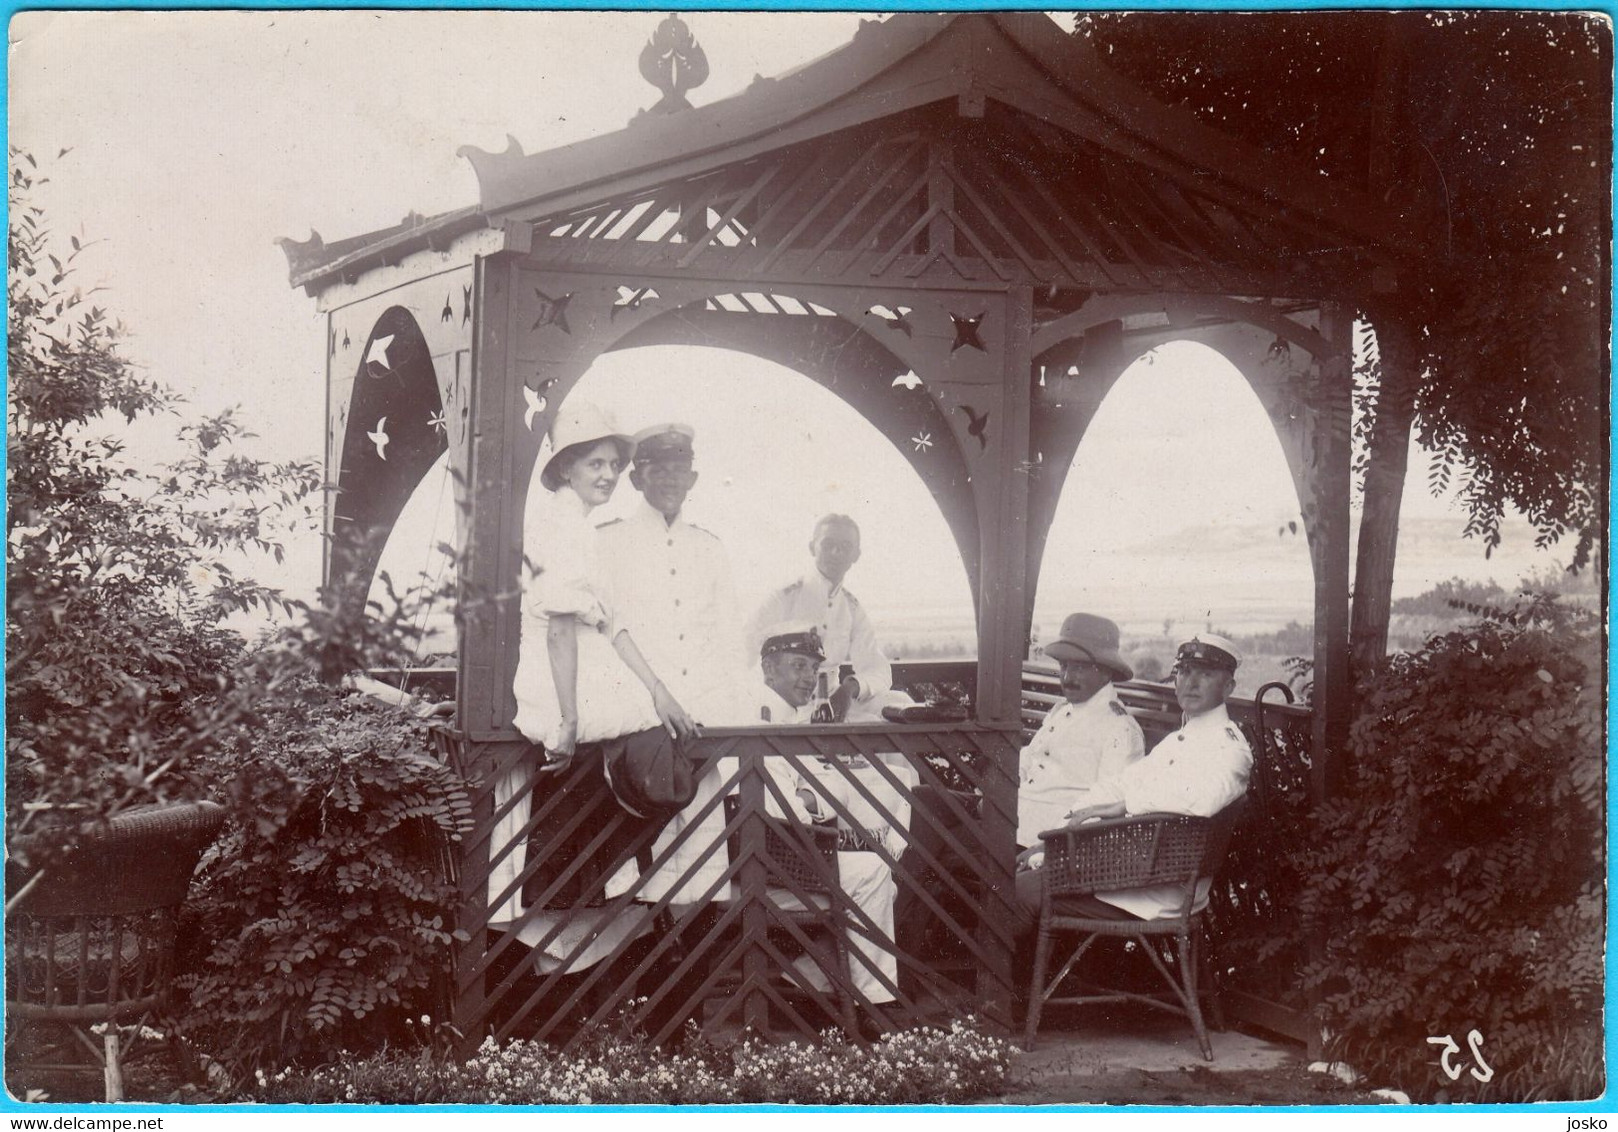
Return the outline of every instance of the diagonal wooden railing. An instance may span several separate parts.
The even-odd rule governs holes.
[[[540,775],[538,750],[517,740],[474,740],[447,732],[445,748],[474,786],[476,822],[458,864],[461,904],[452,989],[454,1022],[467,1040],[522,1035],[570,1046],[595,1027],[615,1021],[667,1041],[690,1019],[714,1029],[741,1026],[811,1034],[831,1024],[853,1030],[861,1015],[888,1027],[976,1012],[1005,1025],[1016,977],[1011,968],[1017,734],[1010,726],[847,725],[710,730],[693,749],[705,771],[697,801],[667,822],[637,819],[619,806],[602,781],[599,755],[581,757],[561,776]],[[841,830],[838,851],[826,853],[796,797],[801,785]],[[494,783],[520,769],[527,785],[497,806]],[[532,807],[517,836],[496,843],[498,830],[529,799]],[[491,924],[491,915],[521,891],[524,906],[515,921]],[[489,875],[500,862],[522,863],[491,893]],[[888,894],[863,905],[848,889],[859,885]]]

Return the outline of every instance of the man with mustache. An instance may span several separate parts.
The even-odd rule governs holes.
[[[1130,679],[1134,673],[1119,653],[1120,632],[1114,621],[1081,611],[1066,618],[1056,639],[1047,644],[1045,654],[1060,663],[1064,702],[1052,708],[1020,757],[1017,843],[1024,847],[1039,847],[1039,832],[1063,826],[1070,812],[1085,800],[1087,789],[1102,779],[1113,777],[1146,754],[1142,729],[1119,701],[1112,681]]]

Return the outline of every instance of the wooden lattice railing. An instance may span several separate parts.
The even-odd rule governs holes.
[[[644,821],[623,810],[602,783],[599,758],[578,758],[562,778],[539,775],[537,750],[519,741],[473,742],[452,735],[447,747],[475,790],[477,823],[460,860],[461,916],[468,937],[455,955],[454,1023],[470,1039],[526,1035],[568,1046],[596,1024],[622,1022],[664,1041],[691,1019],[711,1028],[741,1025],[811,1034],[831,1024],[852,1028],[861,1014],[889,1027],[973,1012],[1007,1023],[1013,983],[1010,936],[1017,744],[1012,728],[964,724],[947,726],[850,725],[709,731],[695,748],[707,771],[697,801],[673,822]],[[497,809],[493,784],[513,768],[525,768],[533,792],[531,816],[517,839],[495,845],[495,827],[520,804],[521,792]],[[822,838],[792,805],[797,785],[805,785],[843,829],[840,851],[822,851]],[[490,915],[521,889],[526,904],[517,920],[491,929]],[[527,856],[500,892],[488,892],[491,868]],[[811,965],[821,973],[787,977]]]

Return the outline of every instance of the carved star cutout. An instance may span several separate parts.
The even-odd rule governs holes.
[[[911,439],[916,451],[920,452],[926,449],[930,449],[934,443],[929,432],[923,431]]]
[[[385,449],[390,439],[385,430],[386,416],[382,416],[378,421],[374,431],[368,432],[367,437],[374,443],[379,459],[386,460]]]
[[[547,399],[536,390],[530,388],[524,385],[523,392],[525,402],[524,421],[524,426],[532,432],[535,418],[538,414],[544,412],[547,406]]]
[[[544,326],[555,326],[564,333],[571,333],[566,314],[566,309],[574,294],[570,292],[554,298],[535,288],[535,294],[538,301],[538,315],[530,330],[537,330]]]
[[[951,353],[966,346],[971,346],[982,351],[986,349],[980,338],[979,329],[984,316],[968,317],[952,313],[950,317],[954,326],[955,336],[951,349]]]
[[[922,380],[912,371],[907,371],[893,379],[890,387],[902,387],[908,390],[914,390],[923,384]]]
[[[388,350],[395,336],[390,334],[374,339],[368,350],[365,361],[368,369],[373,366],[378,366],[384,370],[392,370],[388,358]]]
[[[440,411],[429,416],[428,427],[436,429],[442,435],[447,435],[447,427],[444,412]]]

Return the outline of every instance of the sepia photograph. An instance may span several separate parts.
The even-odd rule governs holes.
[[[1606,13],[1518,9],[1241,11],[253,10],[14,11],[9,22],[4,1107],[8,1113],[255,1112],[295,1107],[988,1106],[984,1111],[1517,1106],[1607,1112],[1608,659],[1613,28]]]

